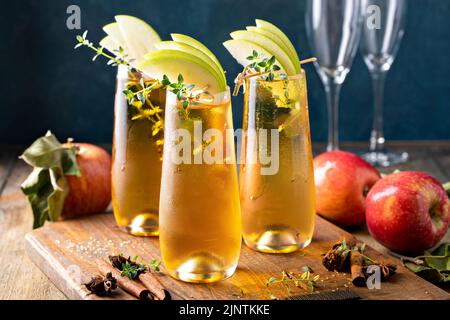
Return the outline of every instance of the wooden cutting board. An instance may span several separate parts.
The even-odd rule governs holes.
[[[322,255],[336,241],[350,234],[317,216],[316,228],[313,242],[305,249],[296,253],[279,255],[258,253],[243,245],[237,271],[230,279],[214,284],[190,284],[175,280],[165,275],[164,266],[161,274],[157,275],[164,286],[178,299],[271,299],[275,298],[283,299],[291,295],[280,283],[266,288],[266,282],[271,276],[280,277],[282,271],[299,272],[302,266],[310,266],[316,274],[320,275],[318,293],[351,289],[363,299],[450,299],[449,294],[415,275],[399,265],[397,274],[388,282],[383,282],[380,289],[355,288],[351,283],[349,274],[332,272],[327,271],[321,264]],[[109,255],[122,253],[132,256],[138,255],[148,261],[154,258],[161,259],[159,248],[158,238],[146,238],[134,237],[120,231],[115,224],[113,214],[104,214],[77,220],[54,223],[28,233],[25,238],[27,252],[30,258],[69,299],[100,299],[94,295],[90,295],[81,283],[87,282],[93,275],[98,273],[93,262],[97,258],[105,258]],[[384,256],[369,247],[365,253],[375,259],[399,263],[392,258]],[[126,293],[120,290],[114,299],[135,299]],[[295,289],[291,294],[304,295],[309,294],[306,290]]]

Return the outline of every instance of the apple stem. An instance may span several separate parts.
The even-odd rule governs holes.
[[[418,256],[413,258],[401,255],[394,252],[390,251],[389,254],[401,260],[402,264],[406,261],[411,262],[418,265],[423,265],[424,263],[425,262],[421,259],[423,258],[427,258],[429,256]]]

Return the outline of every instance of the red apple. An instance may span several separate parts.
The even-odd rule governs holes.
[[[66,219],[80,216],[90,214],[103,212],[108,206],[111,200],[111,157],[105,150],[95,145],[84,143],[76,143],[77,151],[77,163],[81,172],[81,177],[73,176],[66,176],[69,188],[69,192],[64,201],[64,205],[61,215],[61,219]]]
[[[376,183],[369,193],[366,202],[366,218],[369,231],[374,238],[389,249],[401,253],[417,253],[431,248],[438,244],[445,235],[450,224],[450,206],[447,193],[438,181],[425,173],[419,172],[400,172],[388,176]]]
[[[316,207],[317,213],[334,223],[342,227],[351,227],[363,224],[365,220],[365,196],[370,189],[381,177],[378,171],[366,161],[351,153],[340,151],[332,151],[317,156],[314,160],[314,171],[316,191]]]

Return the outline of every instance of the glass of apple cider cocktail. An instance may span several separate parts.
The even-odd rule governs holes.
[[[160,243],[163,262],[169,274],[175,278],[189,282],[214,282],[231,276],[236,268],[241,248],[241,220],[234,145],[234,136],[229,88],[228,91],[212,95],[204,92],[199,94],[196,101],[191,101],[189,107],[184,108],[173,93],[167,92],[165,129],[166,143],[165,141],[160,199]]]
[[[124,231],[139,236],[158,236],[158,225],[159,197],[162,161],[163,141],[163,112],[166,92],[164,88],[155,88],[144,97],[131,100],[126,96],[126,92],[137,92],[143,89],[142,85],[147,86],[154,80],[146,80],[141,73],[131,71],[125,66],[121,65],[118,69],[117,82],[117,90],[115,100],[115,118],[113,142],[112,189],[112,202],[114,214],[117,223]]]
[[[300,74],[285,79],[266,81],[256,77],[247,79],[245,85],[242,154],[240,170],[240,195],[243,220],[243,234],[245,243],[251,248],[262,252],[277,253],[293,252],[306,246],[311,242],[315,221],[315,204],[314,181],[305,74],[303,70]]]

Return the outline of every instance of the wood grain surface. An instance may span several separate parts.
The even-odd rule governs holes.
[[[318,291],[344,290],[349,287],[364,299],[450,299],[449,294],[422,279],[400,266],[396,275],[390,281],[382,283],[380,290],[354,287],[351,283],[350,274],[327,271],[321,264],[322,254],[328,250],[334,242],[350,234],[317,216],[315,233],[312,243],[306,248],[296,253],[279,255],[258,253],[243,245],[237,270],[231,278],[214,284],[190,284],[175,280],[166,275],[163,267],[162,274],[156,275],[164,286],[178,299],[271,299],[275,297],[281,299],[288,297],[290,293],[281,285],[265,286],[267,280],[273,276],[280,277],[282,272],[300,272],[302,266],[310,266],[320,278]],[[88,293],[82,284],[98,273],[94,261],[99,258],[105,258],[109,255],[122,253],[128,256],[140,256],[146,261],[156,258],[160,260],[159,242],[157,238],[139,238],[128,235],[117,228],[112,214],[105,214],[83,219],[50,224],[26,235],[26,250],[31,259],[68,298],[75,299],[99,299]],[[369,248],[365,254],[380,261],[394,262],[392,258],[385,256]],[[300,295],[309,294],[307,290],[295,289],[293,293]],[[125,293],[121,292],[120,298],[125,298]]]
[[[66,299],[65,295],[59,291],[45,275],[30,261],[25,252],[24,235],[32,230],[32,214],[25,198],[20,192],[20,185],[31,169],[16,158],[24,146],[2,146],[0,148],[0,267],[3,271],[0,275],[0,299]],[[389,145],[392,150],[404,150],[409,152],[411,156],[411,163],[380,171],[388,173],[396,169],[425,171],[434,176],[442,182],[450,181],[450,141],[426,141],[412,142],[390,142]],[[365,228],[349,231],[380,252],[387,253],[386,249],[379,244],[370,236]],[[366,148],[366,144],[356,143],[343,143],[343,150],[362,151]],[[315,153],[324,151],[323,145],[314,144]],[[300,264],[307,263],[307,260],[300,260]],[[449,232],[445,241],[450,241]],[[150,257],[150,251],[143,256]],[[424,292],[424,298],[431,298]],[[232,296],[240,294],[233,291]],[[393,298],[385,295],[382,298]]]

